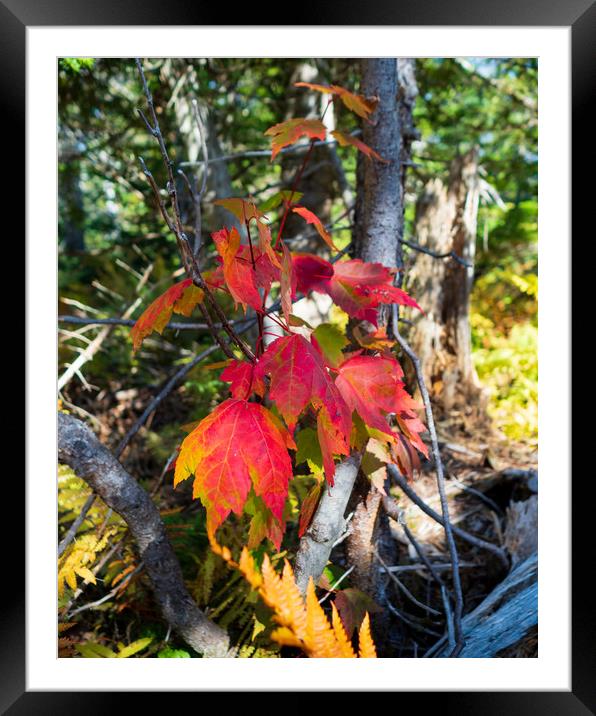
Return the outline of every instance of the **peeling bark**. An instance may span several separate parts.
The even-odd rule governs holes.
[[[324,491],[312,521],[305,535],[301,539],[294,567],[296,582],[301,592],[305,594],[309,579],[311,575],[316,583],[321,575],[329,559],[333,546],[344,530],[345,524],[344,515],[359,470],[361,458],[360,454],[356,453],[339,464],[336,469],[334,486]]]
[[[480,188],[477,149],[453,160],[447,186],[438,177],[428,182],[417,204],[416,240],[419,245],[438,253],[454,252],[472,265],[468,268],[453,260],[440,260],[419,253],[409,274],[411,280],[410,289],[425,313],[412,316],[414,325],[410,334],[410,344],[419,357],[423,368],[425,381],[434,402],[449,410],[458,402],[479,401],[480,386],[472,364],[469,316],[470,298],[473,282],[473,267]]]

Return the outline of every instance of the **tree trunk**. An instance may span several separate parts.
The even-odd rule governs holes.
[[[397,64],[396,59],[362,59],[361,95],[379,97],[379,104],[374,114],[372,123],[363,123],[363,141],[389,162],[371,161],[360,153],[358,157],[356,213],[354,235],[354,255],[366,261],[380,262],[386,266],[395,268],[402,265],[401,246],[399,242],[403,233],[403,216],[400,155],[402,144],[400,134],[400,117],[397,103],[398,85]]]
[[[425,381],[434,402],[447,411],[457,403],[468,404],[479,399],[479,384],[472,364],[469,316],[480,189],[477,148],[452,161],[447,186],[438,177],[428,182],[417,204],[416,215],[416,243],[438,254],[454,253],[470,265],[466,267],[452,258],[438,259],[421,253],[416,256],[415,263],[409,274],[411,291],[424,311],[411,317],[414,324],[410,332],[410,344],[419,357],[423,368]]]
[[[371,124],[364,123],[363,141],[387,160],[387,165],[358,155],[356,212],[354,238],[354,255],[368,262],[378,262],[392,268],[401,268],[403,264],[400,240],[403,236],[403,205],[405,170],[409,161],[409,149],[413,136],[412,107],[417,92],[414,77],[414,64],[413,60],[377,59],[364,59],[362,63],[361,95],[379,97],[379,103]],[[366,478],[360,477],[352,503],[354,512],[351,524],[351,533],[346,542],[346,553],[349,565],[355,567],[350,578],[353,585],[370,595],[382,608],[386,600],[387,579],[375,555],[376,549],[384,562],[395,562],[396,543],[391,537],[387,516],[382,507],[382,495]],[[388,642],[388,635],[396,631],[389,628],[390,614],[386,608],[381,612],[373,615],[373,633],[382,652],[390,653],[393,645]],[[379,325],[388,326],[389,307],[379,311]]]
[[[83,252],[85,248],[84,231],[85,215],[83,203],[83,193],[81,189],[80,162],[80,154],[72,142],[60,143],[60,160],[65,165],[59,175],[60,189],[60,199],[63,204],[62,217],[62,233],[60,237],[67,252]]]

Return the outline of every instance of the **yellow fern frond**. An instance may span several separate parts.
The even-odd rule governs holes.
[[[287,627],[280,627],[272,632],[271,637],[275,642],[283,646],[291,646],[300,648],[304,650],[304,644],[302,640],[298,638],[292,630]]]
[[[67,585],[74,591],[77,587],[77,576],[87,582],[95,583],[95,576],[89,567],[97,560],[97,555],[105,549],[109,540],[117,531],[117,527],[110,527],[105,532],[103,536],[98,539],[95,534],[87,533],[80,536],[61,557],[58,564],[58,595],[62,596]]]

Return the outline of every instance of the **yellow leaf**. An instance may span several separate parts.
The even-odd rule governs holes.
[[[74,570],[77,575],[83,579],[88,583],[96,584],[95,576],[90,569],[84,566],[80,566]]]

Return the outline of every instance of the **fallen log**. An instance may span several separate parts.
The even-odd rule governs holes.
[[[531,629],[537,625],[538,615],[537,580],[537,554],[535,553],[514,567],[505,580],[498,585],[481,604],[463,618],[462,627],[465,644],[458,658],[488,658],[495,657],[497,653],[515,644],[526,636]],[[437,658],[446,658],[451,650],[448,645],[444,645],[436,653]]]

